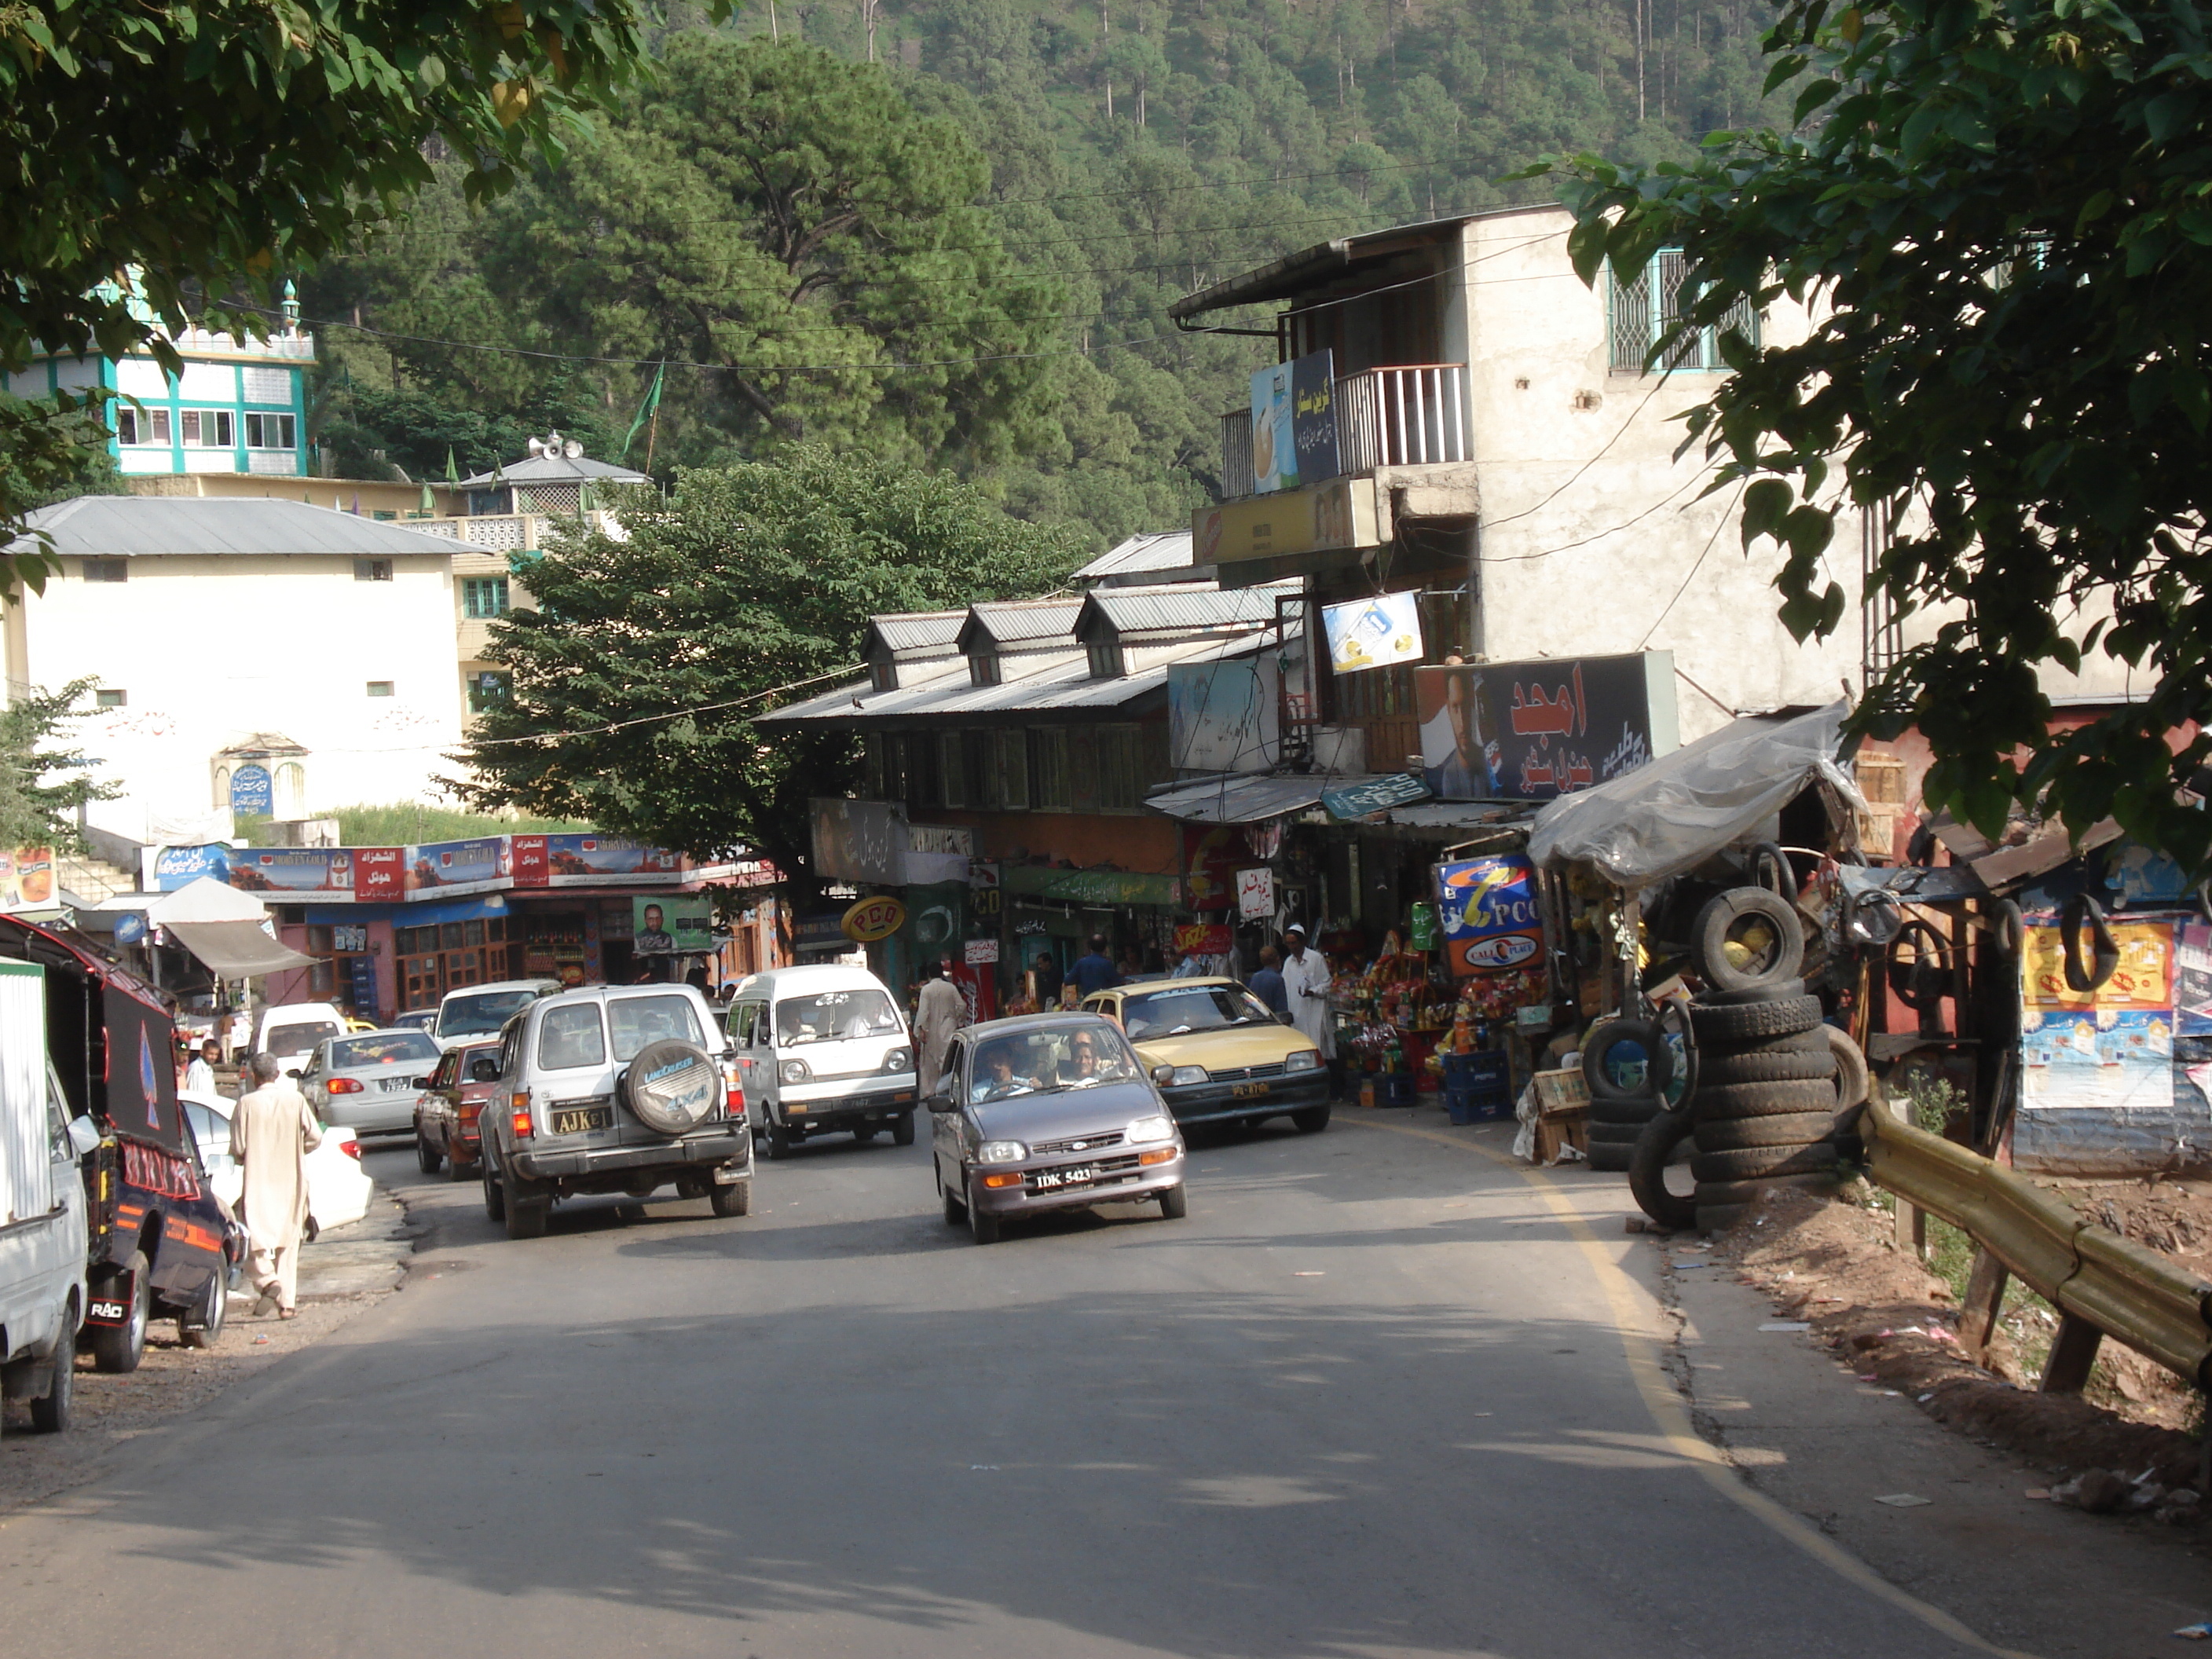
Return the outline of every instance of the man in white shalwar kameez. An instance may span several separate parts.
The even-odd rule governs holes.
[[[957,987],[942,975],[941,964],[932,963],[924,965],[926,979],[919,997],[915,1024],[920,1092],[925,1097],[935,1091],[954,1033],[969,1022],[966,1001]]]
[[[321,1143],[322,1127],[304,1097],[290,1079],[282,1078],[276,1056],[263,1053],[252,1055],[249,1071],[257,1087],[240,1098],[232,1119],[232,1151],[244,1171],[240,1204],[250,1243],[248,1273],[260,1297],[254,1312],[264,1316],[273,1306],[281,1319],[295,1317],[299,1248],[309,1210],[305,1158]]]
[[[1285,956],[1280,969],[1293,1025],[1317,1045],[1334,1075],[1335,1050],[1333,1020],[1328,997],[1332,977],[1327,963],[1319,952],[1308,949],[1304,927],[1293,922],[1285,931]]]

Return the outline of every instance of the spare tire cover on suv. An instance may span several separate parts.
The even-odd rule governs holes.
[[[677,1039],[660,1039],[649,1043],[637,1053],[618,1079],[617,1094],[623,1103],[644,1126],[661,1134],[678,1135],[688,1133],[712,1115],[720,1099],[724,1080],[714,1061],[697,1045]]]

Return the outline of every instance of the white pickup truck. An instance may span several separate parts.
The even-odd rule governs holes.
[[[0,1394],[11,1400],[28,1400],[35,1427],[54,1432],[68,1426],[76,1336],[87,1311],[88,1218],[79,1160],[99,1144],[99,1131],[88,1118],[70,1119],[62,1089],[47,1057],[45,970],[36,964],[0,958]]]

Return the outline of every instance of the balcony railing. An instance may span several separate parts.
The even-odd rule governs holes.
[[[1470,458],[1467,413],[1467,369],[1464,364],[1386,366],[1339,378],[1334,382],[1340,476],[1368,475],[1379,468],[1463,462]],[[1231,410],[1221,416],[1223,499],[1239,499],[1255,494],[1249,410]]]

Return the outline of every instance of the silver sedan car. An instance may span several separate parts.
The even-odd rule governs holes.
[[[363,1140],[376,1137],[412,1137],[415,1112],[425,1080],[435,1068],[441,1054],[435,1042],[423,1031],[404,1028],[393,1028],[325,1038],[315,1048],[306,1067],[295,1074],[309,1103],[326,1124],[350,1128]]]

